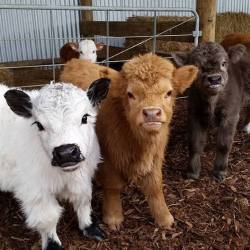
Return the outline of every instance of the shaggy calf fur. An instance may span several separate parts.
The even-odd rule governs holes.
[[[249,75],[247,78],[249,81],[245,83],[248,85],[246,87],[249,94],[250,97],[250,94],[250,67],[248,58],[250,58],[250,34],[238,33],[233,33],[224,37],[223,42],[222,40],[221,45],[227,50],[232,46],[233,46],[239,43],[245,45],[248,51],[248,55],[247,53],[242,60],[243,61],[244,60],[245,61],[244,65],[247,65],[248,63],[248,67],[245,68],[243,72],[244,73]],[[249,100],[244,109],[244,114],[245,118],[244,125],[245,123],[244,131],[246,131],[249,135],[250,133],[250,100]]]
[[[100,110],[97,120],[97,132],[104,161],[99,169],[97,179],[102,185],[104,191],[103,212],[103,221],[108,224],[111,229],[119,229],[123,219],[122,206],[120,196],[121,191],[127,183],[132,182],[136,184],[142,191],[146,197],[153,216],[159,225],[165,227],[170,228],[174,220],[166,204],[162,188],[162,172],[161,170],[164,158],[164,151],[168,140],[169,130],[169,126],[172,116],[176,94],[182,92],[190,86],[197,73],[197,68],[193,66],[185,66],[177,69],[168,61],[155,55],[149,54],[142,56],[136,57],[129,62],[125,63],[120,73],[101,66],[74,61],[70,61],[65,67],[61,79],[66,79],[86,89],[93,77],[97,78],[101,75],[111,79],[111,84],[110,91]],[[94,73],[95,70],[97,75],[89,74],[88,71]],[[72,75],[72,63],[75,69]]]
[[[62,208],[55,198],[68,199],[73,205],[78,217],[79,227],[83,234],[98,239],[102,238],[102,232],[92,223],[91,214],[92,179],[100,159],[100,151],[95,130],[95,123],[97,112],[96,105],[106,96],[110,81],[106,79],[99,79],[92,84],[86,92],[70,84],[50,84],[37,91],[25,92],[15,89],[10,89],[0,84],[0,111],[1,115],[0,122],[0,190],[13,192],[15,197],[19,200],[26,219],[27,225],[40,233],[42,240],[42,249],[51,250],[59,250],[63,248],[56,232],[56,226],[62,212]]]
[[[190,89],[189,104],[189,148],[190,160],[187,175],[190,178],[196,179],[199,178],[201,166],[200,157],[203,151],[206,141],[207,131],[211,123],[218,127],[216,142],[216,157],[213,172],[214,176],[222,180],[226,177],[228,164],[228,159],[240,113],[241,108],[244,102],[246,93],[245,82],[249,82],[250,78],[250,74],[245,74],[246,67],[249,63],[240,60],[244,54],[246,49],[243,45],[236,45],[228,50],[228,55],[220,44],[212,43],[205,43],[200,45],[191,52],[173,55],[175,60],[178,65],[189,64],[193,64],[199,66],[199,73],[197,79]]]

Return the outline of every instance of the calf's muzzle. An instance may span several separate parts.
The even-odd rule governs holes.
[[[144,108],[142,112],[143,112],[144,121],[147,122],[160,122],[161,120],[162,110],[159,108]]]
[[[82,154],[79,147],[75,144],[65,144],[54,148],[53,153],[52,165],[54,166],[58,166],[62,168],[66,168],[72,166],[73,166],[82,161],[86,159],[85,158]]]
[[[222,84],[222,78],[220,74],[215,74],[211,75],[208,75],[207,80],[208,78],[208,82],[209,82],[211,87],[213,86],[217,86]]]

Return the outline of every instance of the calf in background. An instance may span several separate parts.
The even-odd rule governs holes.
[[[81,41],[80,40],[79,44],[71,42],[65,44],[60,50],[60,58],[62,63],[65,63],[73,58],[75,58],[83,60],[87,60],[93,63],[95,63],[97,59],[97,51],[99,51],[103,49],[104,45],[103,43],[96,43],[95,45],[95,42],[91,40],[86,39]]]
[[[230,153],[237,124],[239,119],[240,111],[246,100],[246,84],[250,79],[250,75],[246,75],[243,71],[247,63],[241,60],[245,53],[246,47],[240,44],[229,48],[228,54],[220,44],[210,42],[201,44],[192,51],[188,53],[172,54],[177,65],[192,64],[196,65],[199,69],[198,77],[190,89],[189,102],[189,153],[190,157],[189,164],[187,171],[187,177],[195,179],[199,179],[201,167],[201,162],[200,158],[205,146],[209,125],[212,123],[218,127],[216,139],[216,158],[214,164],[213,172],[214,176],[221,180],[225,178],[227,174],[229,153]]]
[[[226,35],[221,43],[225,50],[228,50],[230,47],[235,45],[239,43],[244,45],[247,48],[248,52],[244,56],[243,60],[245,61],[244,66],[245,64],[245,68],[243,72],[245,75],[248,74],[249,76],[245,76],[247,77],[245,78],[249,80],[246,83],[246,90],[249,94],[250,95],[250,68],[249,62],[248,58],[250,58],[250,34],[238,33],[234,33]],[[246,104],[243,111],[244,117],[244,131],[250,134],[250,99]]]
[[[236,45],[237,44],[243,44],[249,51],[250,49],[250,34],[238,33],[232,33],[227,35],[226,35],[221,43],[225,50],[227,50],[232,46]]]

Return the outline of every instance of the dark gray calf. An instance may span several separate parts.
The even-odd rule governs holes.
[[[201,166],[200,157],[204,149],[206,141],[208,128],[212,124],[218,127],[216,141],[216,145],[217,152],[213,172],[214,176],[222,180],[226,177],[227,172],[228,160],[241,108],[243,105],[245,94],[245,82],[250,75],[243,72],[246,66],[250,58],[246,58],[246,63],[242,59],[246,49],[244,45],[236,45],[230,48],[227,53],[221,45],[209,42],[200,45],[189,53],[173,54],[176,65],[191,64],[198,66],[200,70],[196,80],[190,89],[189,106],[189,148],[190,160],[187,172],[187,177],[195,179],[199,178]]]

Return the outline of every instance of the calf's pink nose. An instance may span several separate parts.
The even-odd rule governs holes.
[[[144,120],[147,122],[155,122],[160,121],[161,116],[162,112],[163,111],[159,108],[144,108],[143,111]]]

